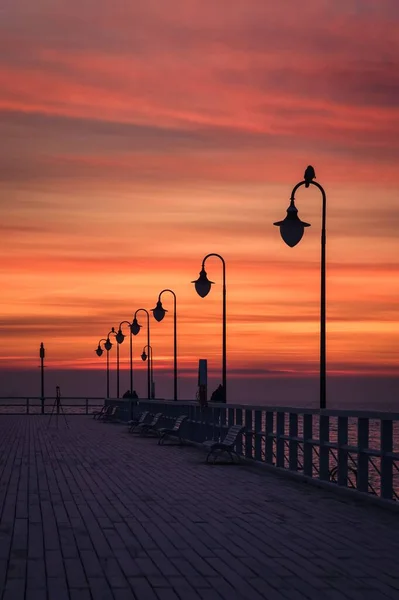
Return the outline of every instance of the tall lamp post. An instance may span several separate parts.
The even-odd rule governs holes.
[[[103,353],[103,350],[101,346],[101,342],[104,342],[104,347],[107,353],[106,358],[107,356],[106,365],[106,397],[109,398],[109,352],[112,347],[112,344],[108,337],[107,339],[103,338],[99,340],[98,346],[96,350],[95,351],[97,355],[97,356],[101,357]]]
[[[133,359],[132,338],[131,323],[125,320],[120,323],[118,331],[115,337],[119,347],[120,344],[124,342],[125,336],[122,331],[122,325],[126,323],[129,327],[130,333],[129,359],[130,357],[130,392],[133,393]]]
[[[142,326],[138,323],[137,318],[137,313],[141,311],[146,313],[147,317],[147,345],[150,346],[150,320],[148,311],[144,308],[140,308],[135,311],[133,319],[131,325],[131,331],[133,335],[137,335],[139,333]],[[150,366],[150,362],[148,362],[147,375],[147,387],[148,399],[152,398],[151,397],[151,381]]]
[[[214,282],[210,281],[204,268],[206,260],[210,257],[216,257],[221,260],[223,267],[223,297],[222,318],[223,322],[222,343],[222,375],[223,397],[223,401],[227,402],[227,393],[226,386],[227,382],[226,369],[227,362],[226,355],[226,269],[225,262],[222,256],[216,253],[212,253],[205,256],[202,262],[202,268],[199,274],[199,278],[191,283],[195,283],[195,288],[200,297],[205,297],[210,292],[211,286]]]
[[[117,393],[117,398],[121,397],[120,396],[120,379],[119,358],[119,345],[117,342],[116,351],[117,349],[116,358],[116,368],[117,374],[116,378],[117,382],[116,381]],[[113,326],[111,330],[108,334],[108,340],[111,333],[116,339],[117,335]],[[112,343],[111,346],[112,348]]]
[[[142,360],[145,361],[147,360],[147,355],[145,351],[147,347],[149,353],[148,358],[148,365],[150,366],[151,378],[151,399],[155,399],[155,387],[153,375],[153,351],[152,346],[148,345],[144,346],[143,351],[141,355]]]
[[[320,409],[326,409],[326,195],[325,191],[321,185],[314,181],[315,177],[315,172],[313,166],[308,166],[304,175],[304,180],[296,184],[291,193],[290,204],[287,210],[287,215],[284,220],[275,222],[274,225],[279,226],[281,237],[288,246],[293,247],[298,244],[302,237],[304,232],[304,228],[311,225],[300,220],[298,216],[298,211],[295,205],[295,193],[303,184],[307,189],[311,184],[320,190],[322,197],[322,216],[321,239],[321,282],[320,305]]]
[[[170,289],[163,289],[159,294],[159,295],[156,307],[152,310],[154,318],[159,322],[162,321],[167,311],[167,310],[162,307],[161,297],[163,293],[168,292],[172,294],[174,299],[174,400],[177,401],[177,320],[176,299],[176,295],[174,291]]]

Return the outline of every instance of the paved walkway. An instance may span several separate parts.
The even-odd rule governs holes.
[[[274,600],[319,599],[344,600],[378,600],[399,598],[399,516],[376,507],[357,504],[312,487],[296,483],[248,466],[206,466],[202,452],[190,447],[159,447],[154,439],[138,438],[126,433],[126,427],[98,422],[88,417],[68,417],[69,430],[61,419],[58,428],[46,428],[48,417],[0,416],[0,594],[1,600]]]

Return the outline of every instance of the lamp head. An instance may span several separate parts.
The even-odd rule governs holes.
[[[97,356],[101,357],[103,353],[103,351],[100,345],[100,343],[95,351],[97,355]]]
[[[136,317],[135,316],[131,324],[130,328],[133,335],[137,335],[140,331],[141,325],[139,325]]]
[[[167,310],[163,308],[162,303],[159,299],[156,306],[152,311],[154,317],[158,322],[162,321],[167,311]]]
[[[118,344],[124,343],[123,342],[125,338],[124,334],[122,332],[121,328],[119,328],[117,333],[115,337]]]
[[[203,266],[197,280],[190,282],[195,284],[196,291],[201,298],[205,297],[211,291],[211,286],[215,282],[210,281],[205,270]]]
[[[147,357],[147,355],[145,351],[143,351],[143,353],[141,355],[142,360],[145,361],[146,361]]]
[[[110,340],[108,336],[104,344],[105,349],[108,351],[110,351],[113,345]]]
[[[302,237],[304,232],[304,228],[310,226],[310,224],[300,220],[297,209],[294,202],[294,198],[291,198],[290,205],[287,210],[287,214],[284,220],[276,222],[273,224],[280,227],[280,233],[283,240],[288,246],[293,247],[298,244]]]

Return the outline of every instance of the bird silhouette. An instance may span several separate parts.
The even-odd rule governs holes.
[[[307,189],[309,186],[311,181],[316,178],[314,169],[310,164],[306,169],[304,174],[305,186]]]

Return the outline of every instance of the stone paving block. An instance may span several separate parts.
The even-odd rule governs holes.
[[[25,600],[25,579],[9,579],[6,583],[3,593],[3,600]]]
[[[129,578],[129,584],[137,599],[138,600],[158,600],[158,597],[155,592],[154,588],[151,587],[148,581],[145,577],[137,577],[133,578]]]
[[[46,589],[46,579],[45,564],[42,559],[28,559],[27,564],[27,589]]]
[[[65,558],[64,563],[68,585],[71,588],[85,588],[88,586],[85,573],[80,558]]]
[[[37,589],[31,589],[27,588],[25,600],[47,600],[47,593],[45,588]]]
[[[97,577],[93,578],[89,577],[88,579],[89,587],[93,600],[114,600],[114,595],[111,590],[106,579],[103,577]]]

